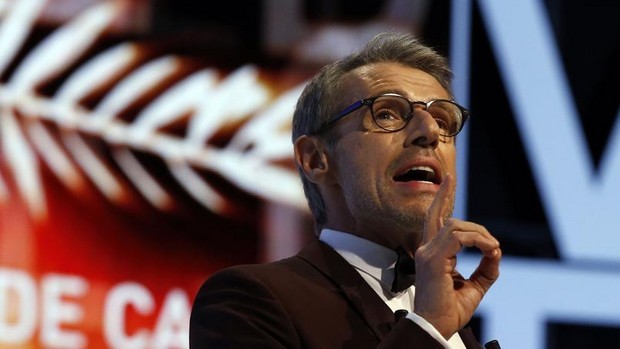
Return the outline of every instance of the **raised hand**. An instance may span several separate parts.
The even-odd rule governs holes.
[[[484,296],[499,275],[499,265],[501,254],[498,241],[482,226],[471,222],[454,219],[446,219],[450,205],[450,193],[454,192],[455,182],[451,175],[446,175],[438,192],[427,213],[421,245],[415,253],[416,269],[416,291],[414,312],[428,321],[447,339],[459,330],[468,322]],[[456,271],[457,262],[456,255],[464,247],[475,247],[481,251],[482,257],[476,269],[467,280]]]

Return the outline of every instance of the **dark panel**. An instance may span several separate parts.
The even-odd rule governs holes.
[[[549,322],[547,326],[547,349],[572,349],[595,348],[620,348],[620,327],[600,326],[554,322]]]

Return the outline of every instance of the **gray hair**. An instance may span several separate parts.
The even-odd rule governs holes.
[[[313,78],[304,89],[297,103],[293,118],[292,131],[292,141],[303,135],[312,135],[319,131],[338,111],[344,101],[340,101],[342,76],[359,67],[382,62],[393,62],[424,71],[434,77],[452,97],[451,87],[452,73],[446,59],[431,48],[425,45],[412,35],[403,33],[383,33],[376,36],[366,44],[364,48],[322,68]],[[323,199],[316,185],[306,178],[302,170],[298,168],[309,207],[313,215],[319,232],[327,221],[327,216]],[[328,148],[336,140],[325,134],[325,138]]]

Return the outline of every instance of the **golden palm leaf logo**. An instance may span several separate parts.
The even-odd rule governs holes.
[[[250,64],[226,73],[214,68],[206,67],[189,72],[183,58],[172,55],[145,58],[144,49],[139,43],[123,42],[91,55],[90,50],[119,14],[119,5],[113,2],[104,2],[92,6],[48,35],[18,61],[17,66],[0,86],[0,158],[5,165],[0,168],[0,202],[9,200],[12,195],[18,195],[25,201],[32,216],[39,219],[46,216],[47,209],[42,169],[43,165],[70,191],[76,192],[85,186],[91,186],[112,203],[120,205],[133,195],[138,195],[159,210],[166,211],[174,204],[175,196],[135,154],[146,154],[159,160],[180,188],[211,212],[226,215],[235,204],[199,171],[214,173],[248,194],[305,209],[305,200],[296,172],[289,166],[277,165],[292,159],[289,126],[295,102],[301,91],[302,85],[277,94],[260,78],[261,70]],[[0,1],[0,73],[5,75],[26,40],[45,1],[41,0]],[[232,127],[235,131],[223,146],[213,145],[212,141],[221,131]],[[39,92],[39,86],[62,76],[61,83],[48,95]],[[182,132],[168,132],[173,125],[181,126]],[[128,119],[127,111],[142,103]],[[16,194],[11,194],[10,185],[13,181]],[[92,141],[107,145],[104,150]]]

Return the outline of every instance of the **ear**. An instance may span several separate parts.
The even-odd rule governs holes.
[[[305,135],[303,135],[296,139],[294,144],[295,160],[297,165],[303,172],[308,179],[314,183],[325,183],[329,180],[330,170],[328,159],[328,155],[325,150],[323,143],[317,137]]]

